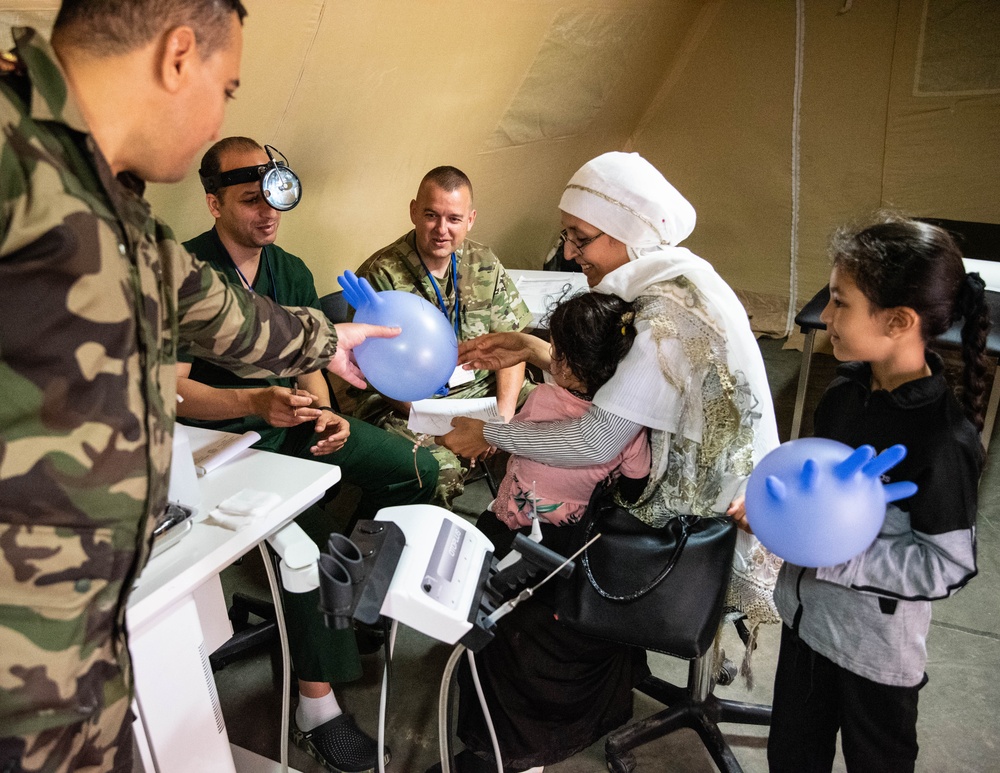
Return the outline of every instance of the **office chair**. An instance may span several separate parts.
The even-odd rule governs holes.
[[[351,321],[351,310],[341,291],[337,291],[320,297],[320,304],[324,313],[330,321],[336,324]],[[336,385],[330,372],[325,370],[324,374],[329,388],[332,408],[339,413],[342,412],[335,388]]]
[[[273,602],[238,592],[234,592],[227,613],[233,628],[233,636],[208,656],[213,673],[221,670],[230,664],[246,657],[264,647],[269,647],[272,672],[273,677],[277,680],[281,679],[283,667],[279,648],[275,647],[279,640],[276,618],[276,612]],[[280,571],[272,551],[268,551],[276,572]],[[250,615],[259,617],[261,622],[251,623]]]
[[[498,484],[490,466],[489,460],[482,460],[466,474],[464,484],[467,485],[481,480],[485,480],[493,498],[497,497],[498,490]]]
[[[605,745],[606,762],[610,773],[629,773],[637,767],[631,751],[644,744],[682,728],[690,728],[696,731],[718,768],[725,773],[742,773],[742,769],[718,726],[722,722],[761,725],[770,725],[771,707],[717,698],[713,693],[715,683],[713,645],[692,642],[689,651],[696,654],[689,662],[688,677],[686,686],[676,686],[650,674],[636,689],[664,704],[667,708],[645,719],[627,725],[608,735]],[[723,622],[725,593],[718,591],[729,583],[727,574],[717,578],[717,587],[691,589],[703,597],[720,599],[718,605],[704,610],[706,624],[716,629]],[[738,632],[746,645],[748,633],[741,619],[735,621]],[[662,625],[670,625],[670,620],[665,620]]]

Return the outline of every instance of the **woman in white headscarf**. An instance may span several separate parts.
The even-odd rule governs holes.
[[[496,448],[561,467],[583,466],[612,459],[642,428],[649,428],[652,456],[650,483],[631,512],[653,527],[675,514],[719,515],[728,511],[756,462],[779,443],[772,402],[761,355],[741,303],[710,264],[678,245],[694,230],[694,207],[648,162],[637,154],[613,152],[601,155],[584,165],[568,182],[560,202],[565,257],[578,262],[593,292],[612,293],[636,304],[636,342],[611,379],[598,391],[587,414],[577,420],[546,423],[485,424],[471,419],[455,419],[455,429],[441,440],[458,454],[474,459]],[[646,673],[644,659],[629,649],[581,639],[536,606],[504,620],[496,640],[477,657],[481,678],[484,671],[505,764],[513,771],[553,763],[587,746],[631,716],[631,686]],[[760,622],[778,622],[770,595],[780,562],[741,531],[728,606],[747,615],[753,631]],[[487,335],[464,345],[459,358],[477,368],[496,368],[527,361],[547,372],[551,365],[547,343],[531,335],[517,333]],[[489,742],[477,732],[475,720],[460,718],[460,735],[470,749],[488,756]]]

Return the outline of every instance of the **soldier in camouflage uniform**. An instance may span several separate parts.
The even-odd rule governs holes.
[[[389,332],[364,326],[330,326],[319,310],[281,309],[266,299],[231,291],[221,278],[182,249],[168,227],[154,218],[142,196],[144,180],[175,181],[183,176],[196,150],[217,135],[227,97],[238,87],[244,10],[239,0],[63,0],[50,45],[30,28],[14,29],[16,48],[0,62],[0,310],[0,517],[0,771],[131,771],[130,721],[131,677],[125,627],[127,594],[148,557],[152,520],[165,508],[175,412],[175,351],[180,340],[201,357],[223,363],[244,375],[292,375],[326,366],[363,385],[348,352],[367,335]]]
[[[421,181],[416,198],[410,202],[410,217],[415,229],[365,260],[356,273],[369,281],[376,290],[396,290],[418,294],[443,311],[455,327],[459,342],[487,333],[520,331],[532,318],[516,287],[490,248],[465,238],[476,218],[471,182],[465,174],[452,166],[433,168]],[[419,439],[406,427],[410,406],[369,390],[365,393],[352,392],[358,399],[355,415],[415,441],[429,444],[440,469],[436,497],[447,506],[462,492],[467,469],[460,458],[431,439]],[[499,412],[509,421],[532,388],[522,364],[495,372],[475,371],[465,384],[454,378],[448,384],[447,398],[478,398],[496,395]]]

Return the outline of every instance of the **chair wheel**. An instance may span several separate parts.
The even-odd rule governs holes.
[[[738,674],[738,670],[734,662],[725,658],[716,676],[716,683],[721,686],[726,686],[731,684],[735,681]]]
[[[635,758],[631,752],[625,752],[619,755],[606,754],[606,765],[610,773],[631,773],[636,769],[637,765]]]

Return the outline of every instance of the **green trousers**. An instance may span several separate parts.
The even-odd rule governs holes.
[[[421,447],[415,455],[412,442],[357,419],[347,417],[351,430],[347,443],[338,452],[318,457],[312,455],[308,449],[317,442],[310,423],[289,430],[279,453],[339,465],[343,480],[360,488],[362,495],[352,520],[371,519],[383,507],[431,502],[438,479],[438,464],[427,449]],[[361,667],[353,630],[332,630],[326,627],[319,605],[319,590],[299,594],[284,592],[285,616],[293,665],[298,679],[319,682],[347,682],[361,677]],[[335,520],[320,507],[314,506],[301,513],[296,522],[323,551]]]

